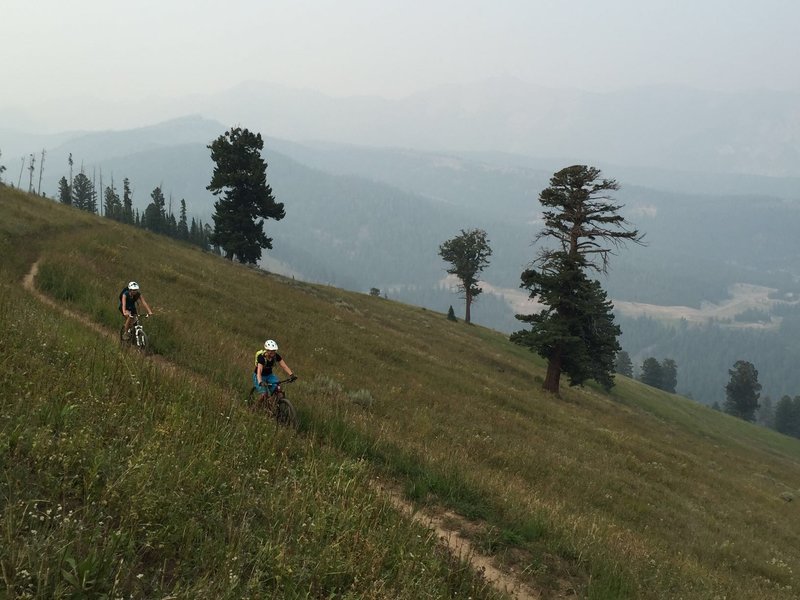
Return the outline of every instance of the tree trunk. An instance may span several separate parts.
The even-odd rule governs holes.
[[[553,356],[549,359],[546,376],[542,387],[546,391],[559,395],[560,380],[562,361],[561,349],[557,348]]]
[[[466,304],[465,313],[465,323],[471,323],[471,304],[472,298],[470,292],[466,290],[465,295]]]

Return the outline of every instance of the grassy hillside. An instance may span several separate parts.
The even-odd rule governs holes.
[[[396,510],[373,483],[378,479],[399,488],[417,506],[454,515],[462,534],[547,598],[569,593],[580,598],[793,598],[800,587],[800,499],[790,503],[800,488],[800,443],[623,378],[610,396],[592,387],[564,390],[561,400],[539,392],[543,363],[496,332],[447,320],[440,314],[376,298],[272,276],[106,220],[0,187],[0,375],[2,383],[0,510],[0,561],[6,594],[12,597],[233,597],[398,598],[502,597],[472,572],[438,548],[436,538]],[[242,406],[254,353],[266,336],[278,339],[283,356],[301,378],[289,391],[304,420],[299,437],[278,431]],[[146,323],[157,355],[144,360],[118,350],[112,338],[119,324],[115,295],[129,279],[138,279],[157,316]],[[93,327],[46,306],[22,288],[23,277],[38,259],[37,288]]]

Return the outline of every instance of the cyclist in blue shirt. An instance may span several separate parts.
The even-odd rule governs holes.
[[[130,328],[132,324],[133,318],[137,313],[137,302],[141,301],[149,316],[153,314],[151,309],[141,293],[139,284],[135,281],[131,281],[122,291],[119,296],[119,310],[125,318],[125,332],[122,339],[128,340],[130,337]]]
[[[260,350],[256,353],[254,370],[253,375],[253,384],[259,394],[271,393],[278,379],[273,373],[273,368],[277,363],[287,374],[293,381],[296,377],[291,369],[277,352],[278,346],[276,342],[270,339],[264,343],[264,349]]]

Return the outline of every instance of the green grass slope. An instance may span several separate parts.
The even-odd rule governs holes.
[[[0,567],[8,597],[502,598],[467,566],[443,553],[434,536],[397,511],[372,482],[378,478],[398,486],[416,505],[457,514],[461,534],[547,598],[567,593],[584,598],[794,598],[800,586],[800,501],[789,502],[800,489],[800,443],[621,377],[610,396],[592,387],[565,389],[560,399],[540,392],[543,362],[494,331],[447,321],[443,315],[373,297],[273,276],[144,232],[0,187],[0,462]],[[288,390],[304,422],[299,436],[278,430],[242,407],[254,353],[267,336],[278,340],[283,355],[301,379]],[[146,359],[119,350],[112,338],[119,325],[116,294],[129,279],[138,279],[157,317],[145,322],[157,355]],[[86,322],[62,314],[22,289],[23,277],[38,259],[37,289]]]

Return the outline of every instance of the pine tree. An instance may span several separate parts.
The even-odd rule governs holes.
[[[661,385],[661,389],[670,393],[675,393],[677,384],[677,365],[675,361],[669,358],[665,358],[661,364],[661,374],[662,378]]]
[[[486,231],[479,229],[473,229],[468,231],[462,230],[460,235],[441,244],[439,248],[439,255],[447,262],[451,263],[451,267],[447,269],[447,273],[455,275],[459,282],[458,289],[464,296],[466,304],[464,322],[471,323],[471,305],[482,291],[478,283],[478,277],[480,273],[488,264],[488,259],[492,253]]]
[[[72,197],[72,205],[79,209],[91,212],[95,212],[94,192],[92,183],[86,175],[81,171],[75,176],[71,187]]]
[[[544,390],[558,394],[562,371],[569,375],[571,385],[581,384],[587,377],[595,379],[607,387],[613,385],[614,357],[620,349],[617,339],[621,331],[613,321],[613,306],[597,281],[590,281],[585,271],[607,272],[609,253],[627,241],[641,243],[642,237],[638,231],[627,229],[628,222],[617,213],[622,207],[607,194],[620,188],[614,180],[600,179],[601,172],[596,168],[578,165],[557,171],[550,181],[550,186],[541,192],[539,200],[543,207],[544,228],[536,237],[537,242],[543,240],[552,244],[541,249],[532,269],[525,270],[521,275],[522,285],[545,307],[539,314],[515,316],[521,321],[532,324],[532,328],[514,333],[511,339],[536,352],[548,361],[547,373],[543,385]]]
[[[186,204],[185,199],[181,199],[180,219],[177,226],[177,235],[178,239],[185,241],[189,241],[189,230],[187,222],[187,217]]]
[[[758,401],[762,385],[758,381],[758,372],[752,363],[740,359],[734,365],[733,369],[729,370],[730,380],[726,387],[726,400],[724,404],[725,412],[747,421],[754,421],[755,414],[759,407]]]
[[[178,226],[177,222],[173,213],[170,213],[166,221],[166,231],[165,233],[169,236],[174,238],[178,237]]]
[[[267,163],[261,157],[263,142],[260,134],[252,133],[248,130],[237,127],[228,131],[209,145],[215,166],[212,179],[207,189],[220,198],[215,204],[214,222],[215,226],[210,238],[211,243],[223,249],[227,260],[235,258],[242,263],[256,263],[261,257],[262,249],[272,249],[272,239],[267,237],[263,230],[264,220],[269,219],[281,220],[285,217],[284,205],[275,201],[266,176]]]
[[[453,308],[451,304],[450,306],[447,315],[447,319],[454,322],[458,321]]]
[[[641,374],[640,381],[645,384],[659,389],[663,389],[663,369],[661,364],[655,357],[649,357],[644,360],[641,369]]]
[[[122,203],[118,194],[112,182],[111,186],[106,187],[104,194],[104,212],[106,217],[115,220],[120,221],[122,220],[123,212]]]
[[[130,224],[134,224],[135,221],[133,209],[132,196],[129,179],[126,177],[123,181],[122,217],[122,222]]]
[[[166,218],[165,199],[164,195],[160,187],[156,187],[151,193],[152,202],[146,207],[142,217],[143,227],[153,232],[163,234],[168,232],[168,226]]]
[[[66,177],[62,176],[62,177],[59,181],[59,201],[63,204],[69,205],[72,204],[72,200],[70,188],[68,183]]]
[[[774,422],[775,428],[778,432],[795,437],[800,438],[800,396],[796,396],[793,400],[788,395],[784,395],[775,407]]]
[[[615,366],[615,372],[627,377],[633,378],[633,366],[629,353],[621,349],[617,354]]]

